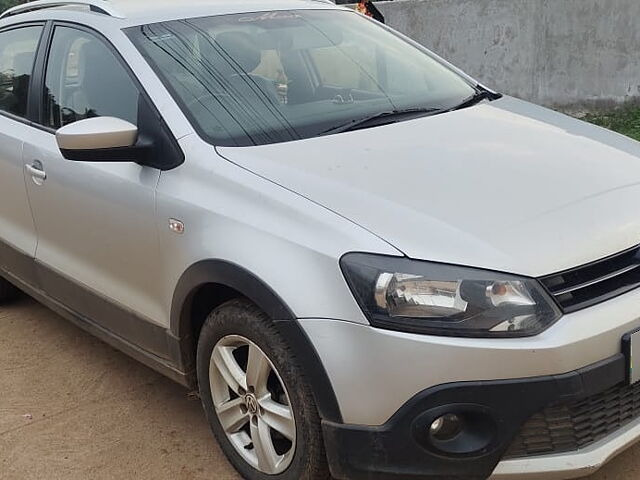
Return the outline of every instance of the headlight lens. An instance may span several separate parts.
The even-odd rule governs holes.
[[[346,279],[356,299],[374,327],[436,335],[486,337],[519,337],[537,335],[560,318],[561,312],[555,303],[536,280],[495,272],[428,262],[416,261],[404,258],[354,253],[343,256],[341,266]]]

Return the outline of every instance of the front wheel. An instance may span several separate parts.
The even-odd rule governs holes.
[[[246,480],[325,480],[329,477],[318,412],[308,383],[290,350],[268,317],[249,301],[233,300],[215,309],[206,320],[199,338],[197,354],[197,369],[200,393],[205,411],[213,432],[229,460]]]

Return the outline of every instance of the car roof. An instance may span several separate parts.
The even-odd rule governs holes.
[[[101,15],[107,18],[120,20],[122,27],[185,18],[254,12],[288,10],[295,9],[316,9],[339,8],[330,0],[189,0],[185,1],[167,0],[40,0],[18,6],[3,13],[1,19],[24,19],[46,15],[51,19],[57,13],[65,12],[65,17],[72,11],[79,15]]]
[[[277,10],[285,8],[299,8],[312,6],[316,7],[320,4],[332,4],[327,0],[192,0],[175,2],[175,0],[110,0],[109,2],[118,10],[123,12],[129,18],[145,15],[151,8],[157,12],[172,16],[176,13],[183,15],[192,8],[206,8],[217,14],[240,13],[259,10]]]

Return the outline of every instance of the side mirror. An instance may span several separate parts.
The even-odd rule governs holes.
[[[139,145],[138,138],[138,128],[129,122],[113,117],[97,117],[79,121],[60,128],[56,133],[56,139],[61,152],[65,159],[75,161],[98,162],[137,162],[143,159],[149,146]]]

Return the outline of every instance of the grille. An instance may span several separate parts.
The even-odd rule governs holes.
[[[602,302],[640,286],[640,245],[619,254],[573,269],[541,278],[541,282],[554,297],[566,313],[569,313]]]
[[[505,457],[516,458],[575,451],[594,443],[640,417],[640,383],[633,385],[619,385],[604,392],[574,403],[554,405],[535,415],[523,426],[511,445]]]

